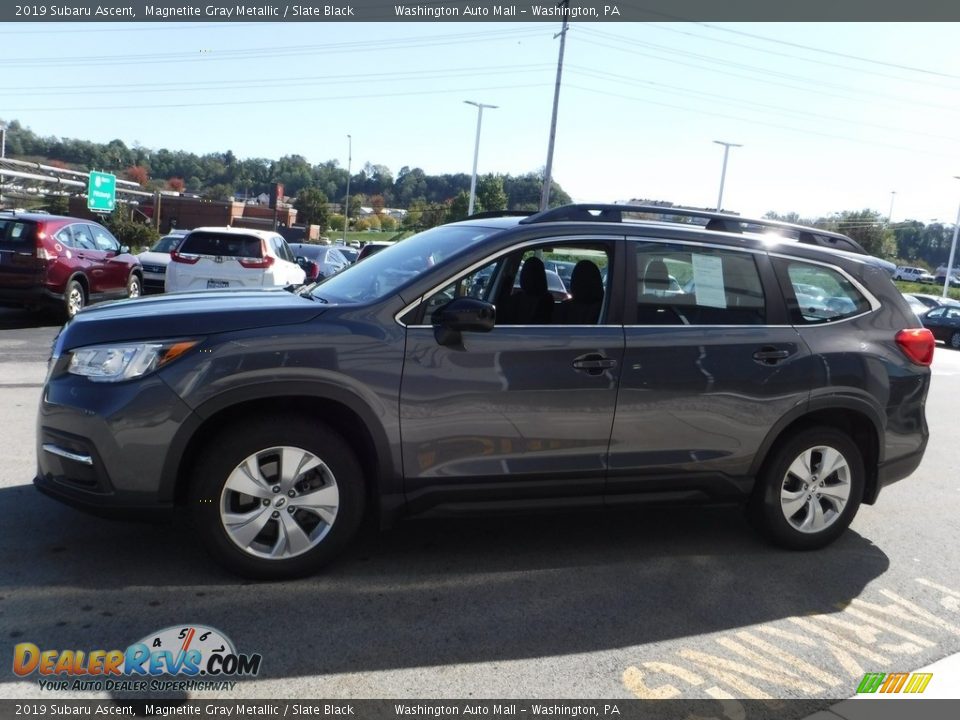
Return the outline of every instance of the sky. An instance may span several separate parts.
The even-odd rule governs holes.
[[[716,206],[724,151],[714,140],[741,144],[730,151],[722,206],[748,216],[795,212],[806,218],[870,208],[892,219],[955,222],[960,193],[960,47],[957,23],[593,23],[572,21],[567,35],[553,169],[554,178],[577,201],[615,202],[638,198],[702,207]],[[396,23],[0,24],[0,120],[18,120],[38,134],[204,153],[232,151],[240,158],[299,154],[314,164],[334,159],[355,172],[367,162],[387,166],[395,174],[405,165],[431,174],[471,172],[478,112],[466,100],[499,106],[484,111],[477,172],[523,174],[545,166],[559,46],[559,23]]]

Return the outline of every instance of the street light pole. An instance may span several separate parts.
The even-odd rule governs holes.
[[[483,109],[488,108],[495,109],[499,106],[469,101],[464,101],[464,103],[478,107],[477,125],[475,143],[475,148],[468,209],[468,216],[472,215],[474,210],[477,175],[478,158],[480,138]]]
[[[344,213],[343,243],[346,244],[347,231],[349,220],[349,209],[351,169],[352,159],[352,136],[348,133],[348,173],[346,189],[346,193]]]
[[[714,140],[713,142],[724,146],[724,152],[722,169],[718,199],[716,208],[717,212],[720,212],[722,208],[722,202],[729,149],[731,147],[742,147],[742,144],[731,143],[717,140]]]
[[[953,265],[956,251],[958,236],[960,232],[960,207],[958,207],[958,212],[951,244],[951,248],[948,261],[945,275],[946,275],[942,292],[942,297],[947,298],[949,286],[952,275]],[[955,179],[960,179],[960,176],[954,176]]]

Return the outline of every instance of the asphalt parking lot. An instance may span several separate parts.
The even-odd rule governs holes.
[[[957,451],[956,397],[960,397],[960,352],[937,348],[927,414],[932,436],[923,464],[913,476],[883,491],[876,506],[862,508],[849,533],[823,552],[791,553],[767,546],[751,532],[738,508],[647,508],[642,511],[406,522],[385,533],[370,533],[322,575],[294,582],[252,584],[227,574],[205,557],[183,525],[126,523],[89,517],[41,496],[33,489],[35,416],[47,355],[58,326],[21,313],[0,311],[0,557],[0,636],[4,638],[0,698],[47,698],[34,679],[14,676],[7,653],[16,642],[32,642],[43,648],[121,648],[162,628],[194,622],[220,629],[243,651],[263,654],[261,675],[244,681],[236,697],[353,698],[793,698],[813,701],[851,696],[865,672],[910,671],[960,651],[960,525],[960,455]],[[933,678],[933,682],[960,684],[960,678]]]

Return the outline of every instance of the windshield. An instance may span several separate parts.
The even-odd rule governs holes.
[[[437,264],[466,249],[481,240],[499,231],[499,229],[466,225],[449,225],[431,229],[399,242],[357,264],[352,265],[314,288],[310,293],[329,302],[340,303],[362,303],[382,298],[413,280]]]

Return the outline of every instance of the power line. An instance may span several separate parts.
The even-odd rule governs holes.
[[[644,25],[662,31],[669,32],[697,39],[746,49],[756,52],[799,60],[825,66],[913,83],[920,82],[924,84],[945,89],[957,89],[954,87],[936,83],[920,81],[886,73],[859,68],[847,65],[809,58],[793,53],[779,52],[741,43],[709,37],[705,35],[649,23]],[[951,75],[945,74],[945,77],[960,80],[960,75]]]
[[[120,65],[124,66],[169,63],[229,61],[275,57],[294,57],[341,53],[359,49],[369,52],[384,49],[411,49],[525,37],[540,34],[538,30],[520,29],[495,31],[400,38],[295,46],[265,46],[257,48],[229,49],[201,54],[197,51],[181,51],[170,53],[149,53],[134,55],[66,56],[35,58],[14,58],[0,59],[0,66],[37,67],[81,66],[85,68],[106,65]]]
[[[781,45],[788,46],[828,55],[836,56],[882,66],[953,79],[960,79],[960,76],[918,67],[888,62],[841,52],[768,37],[760,35],[718,26],[709,23],[699,22],[695,24],[717,31],[734,34]]]

